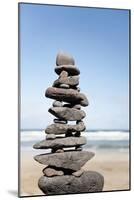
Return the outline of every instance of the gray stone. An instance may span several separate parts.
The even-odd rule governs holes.
[[[56,138],[56,135],[54,134],[47,134],[46,136],[46,140],[52,140]]]
[[[68,77],[68,72],[67,72],[63,70],[63,72],[62,70],[59,76],[59,78],[63,78]]]
[[[53,103],[53,107],[62,107],[63,105],[61,101],[54,101]]]
[[[48,110],[48,111],[56,117],[64,120],[74,121],[83,119],[86,115],[84,111],[83,110],[79,110],[74,108],[60,107],[53,107]]]
[[[59,78],[55,81],[54,80],[53,87],[59,87],[60,84],[66,84],[72,87],[73,86],[77,86],[79,83],[79,76],[75,76],[63,77],[63,76]]]
[[[72,131],[68,130],[66,134],[65,133],[65,137],[73,137],[73,135]]]
[[[57,170],[51,167],[47,167],[43,169],[44,176],[45,174],[47,177],[60,176],[64,175],[64,172],[60,170]]]
[[[69,103],[71,104],[64,104],[63,107],[74,108],[80,110],[81,109],[81,105],[79,104],[73,104]]]
[[[59,149],[55,150],[55,153],[63,153],[65,151],[62,149]]]
[[[60,84],[59,87],[62,88],[68,89],[69,87],[69,85],[67,84]]]
[[[80,92],[80,87],[77,87],[77,91]]]
[[[66,194],[81,193],[98,192],[102,191],[104,183],[104,179],[102,175],[96,172],[92,171],[86,171],[88,172],[84,172],[80,177],[76,177],[72,175],[57,176],[49,178],[49,177],[42,176],[39,180],[38,185],[39,187],[42,191],[44,193],[47,195],[56,194]]]
[[[75,63],[75,62],[72,56],[66,53],[64,53],[60,52],[60,54],[59,52],[56,58],[56,64],[57,66],[64,65],[74,65]]]
[[[72,147],[86,144],[86,138],[84,137],[65,137],[67,138],[63,138],[57,139],[59,138],[52,140],[43,140],[35,144],[34,144],[33,148],[38,149],[44,149],[53,148],[60,149],[58,148]]]
[[[83,106],[88,106],[88,104],[89,104],[87,99],[85,95],[81,93],[80,93],[76,90],[71,89],[67,89],[52,87],[50,87],[46,90],[45,95],[46,97],[54,99],[61,101],[66,101],[64,102],[79,104]]]
[[[68,75],[71,76],[75,75],[79,75],[80,73],[79,69],[74,65],[61,65],[56,67],[55,68],[55,72],[59,75],[63,70],[68,72]]]
[[[54,123],[67,124],[67,120],[54,119]]]
[[[40,163],[45,165],[49,165],[57,167],[61,167],[67,169],[75,170],[76,171],[80,169],[84,164],[94,156],[94,153],[86,151],[66,151],[63,153],[52,153],[38,155],[33,158]]]
[[[77,104],[72,107],[79,110],[81,109],[81,105],[79,104]]]
[[[79,147],[75,147],[75,150],[80,151],[82,151],[82,147],[80,145]]]
[[[80,137],[81,133],[82,132],[78,131],[74,134],[75,136],[76,137]]]
[[[79,132],[84,131],[86,127],[85,126],[83,121],[79,121],[81,122],[77,122],[79,123],[75,125],[63,124],[58,124],[58,123],[56,124],[52,124],[47,127],[45,131],[47,134],[57,134],[55,135],[61,134],[65,134],[69,131],[75,132]]]
[[[74,172],[71,174],[77,177],[80,177],[84,172],[83,168],[82,170],[81,168],[80,170]]]

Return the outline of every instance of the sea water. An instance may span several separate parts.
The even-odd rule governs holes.
[[[81,135],[86,137],[87,141],[86,145],[85,145],[82,147],[86,150],[103,151],[113,151],[128,152],[129,148],[129,131],[123,130],[90,130],[88,131],[82,132]],[[32,151],[38,153],[36,152],[38,151],[33,149],[33,145],[38,142],[45,139],[46,135],[44,131],[40,130],[22,130],[19,135],[20,137],[20,151]],[[48,152],[51,150],[39,150],[42,152]]]

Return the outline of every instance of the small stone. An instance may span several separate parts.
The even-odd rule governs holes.
[[[80,131],[80,132],[85,130],[86,127],[85,126],[83,121],[80,120],[75,123],[77,123],[76,125],[62,124],[58,123],[49,125],[45,130],[46,133],[49,134],[54,134],[56,135],[61,134],[65,134],[69,132],[67,131],[76,132]]]
[[[77,86],[77,91],[80,92],[80,88],[78,87]]]
[[[65,136],[68,137],[72,137],[73,136],[72,131],[68,130]]]
[[[75,75],[79,75],[80,73],[79,69],[75,66],[73,65],[62,65],[55,67],[55,71],[59,76],[60,74],[63,70],[68,72],[68,75],[71,76]]]
[[[60,170],[57,170],[51,167],[47,167],[43,169],[44,176],[45,174],[47,177],[60,176],[64,175],[64,172]]]
[[[57,148],[56,153],[63,153],[65,151],[62,149],[58,149]]]
[[[63,76],[65,77],[62,76],[60,77],[56,80],[54,81],[53,86],[54,87],[59,87],[60,84],[66,84],[70,86],[71,87],[75,87],[76,90],[77,88],[76,87],[79,83],[79,76],[68,76],[70,77]]]
[[[82,147],[80,146],[76,147],[75,146],[75,150],[80,151],[82,151]]]
[[[61,78],[69,77],[68,76],[68,72],[64,71],[61,71],[60,75],[58,76]]]
[[[83,171],[85,170],[81,169],[77,171],[72,173],[72,175],[77,176],[75,177],[79,177],[85,172]]]
[[[60,53],[62,52],[58,53],[57,57],[56,58],[56,64],[57,66],[64,65],[74,65],[75,63],[75,62],[72,56],[66,53]]]
[[[73,135],[76,137],[80,137],[81,133],[82,132],[78,131]]]
[[[104,182],[104,177],[100,174],[96,172],[92,171],[86,171],[88,172],[83,172],[83,173],[80,177],[76,177],[73,175],[68,175],[49,177],[43,176],[40,178],[38,183],[39,187],[42,191],[44,193],[47,195],[62,194],[70,194],[95,192],[100,192],[103,190]]]
[[[55,119],[54,118],[54,123],[65,124],[67,124],[67,120]]]
[[[69,85],[67,84],[60,84],[59,87],[62,88],[68,89],[69,87]]]
[[[45,95],[45,96],[49,98],[58,100],[59,101],[64,101],[69,103],[73,103],[74,105],[74,103],[79,104],[83,106],[88,106],[88,104],[89,104],[87,99],[85,95],[81,93],[80,93],[76,90],[71,89],[67,89],[52,87],[50,87],[46,90]]]
[[[53,107],[62,107],[63,105],[61,101],[54,101],[53,103]]]
[[[56,117],[64,120],[74,121],[83,119],[86,115],[84,111],[82,109],[81,111],[77,109],[64,107],[53,107],[48,110],[48,111]]]
[[[52,140],[56,138],[56,135],[54,134],[47,134],[46,136],[46,140]]]
[[[79,110],[81,109],[81,105],[79,104],[77,104],[72,107]]]

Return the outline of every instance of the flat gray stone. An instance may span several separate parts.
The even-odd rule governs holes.
[[[67,121],[66,120],[54,119],[54,123],[67,124]]]
[[[33,148],[38,149],[45,149],[54,148],[56,149],[69,147],[73,147],[86,144],[86,138],[84,137],[65,137],[67,138],[63,138],[51,140],[44,140],[39,142],[35,144],[34,144]]]
[[[43,169],[44,176],[45,174],[47,177],[60,176],[64,175],[64,172],[60,170],[57,170],[51,167],[47,167]]]
[[[34,157],[35,160],[40,163],[46,165],[50,165],[56,167],[61,167],[67,169],[76,170],[74,171],[80,170],[81,167],[89,160],[94,156],[94,153],[86,151],[66,151],[62,153],[52,153],[38,155]]]
[[[68,133],[68,131],[76,132],[80,132],[85,130],[86,128],[83,121],[79,121],[81,122],[77,122],[79,123],[75,125],[64,124],[60,124],[58,123],[49,125],[45,130],[46,133],[49,134],[53,134],[57,135],[60,134],[64,134]]]
[[[86,171],[88,172],[84,172],[80,177],[76,177],[72,175],[57,176],[49,178],[49,177],[42,176],[39,180],[38,185],[39,187],[42,191],[44,193],[47,195],[57,194],[61,194],[86,193],[95,192],[99,192],[103,190],[104,183],[104,179],[102,175],[96,172],[92,171]]]
[[[60,53],[57,54],[56,60],[56,64],[57,66],[64,65],[74,65],[75,63],[74,58],[69,54],[60,52]]]
[[[55,81],[54,80],[53,87],[59,87],[61,83],[62,84],[66,84],[70,86],[77,86],[79,83],[79,76],[75,76],[63,77],[63,76],[59,78]]]
[[[46,97],[60,101],[64,101],[70,103],[80,104],[80,105],[84,106],[88,106],[88,104],[89,104],[87,99],[85,95],[81,93],[80,94],[77,90],[71,89],[67,89],[52,87],[50,87],[46,90],[45,95]]]
[[[59,87],[62,88],[68,89],[69,87],[69,85],[67,84],[60,84]]]
[[[86,115],[84,111],[83,110],[79,110],[74,108],[60,107],[53,107],[48,110],[48,111],[56,117],[64,120],[75,121],[83,119]]]

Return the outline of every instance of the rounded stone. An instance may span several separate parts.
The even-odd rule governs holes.
[[[63,105],[61,101],[54,101],[53,103],[53,107],[62,107]]]
[[[46,140],[52,140],[56,138],[56,135],[54,134],[47,134],[46,136]]]
[[[64,172],[60,170],[57,170],[49,166],[49,167],[44,168],[42,172],[44,172],[42,173],[48,177],[59,176],[65,175],[64,174]]]
[[[59,153],[63,153],[64,151],[64,149],[58,149],[54,152]]]
[[[58,194],[67,194],[80,193],[99,192],[103,190],[104,182],[104,177],[100,174],[98,172],[90,171],[86,171],[88,172],[83,172],[80,177],[76,177],[73,175],[67,175],[50,177],[42,176],[39,180],[38,185],[39,187],[42,191],[44,193],[47,195]]]
[[[60,52],[60,53],[57,54],[56,60],[56,64],[57,66],[64,65],[74,65],[75,63],[74,58],[69,54]]]
[[[81,109],[81,105],[79,104],[77,104],[72,107],[79,110]]]

